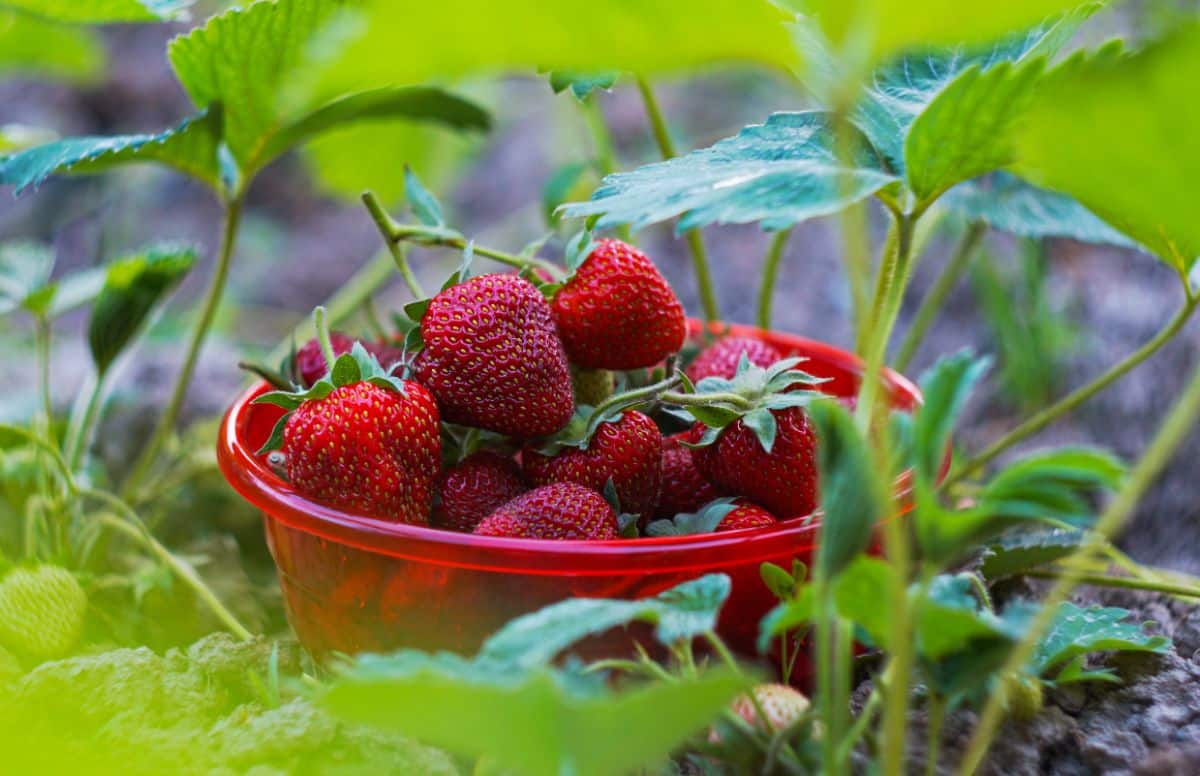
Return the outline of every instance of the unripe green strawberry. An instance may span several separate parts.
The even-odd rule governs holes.
[[[772,730],[777,731],[790,727],[808,710],[810,703],[807,697],[790,686],[776,683],[756,685],[752,691],[754,698],[765,714]],[[738,696],[733,703],[732,710],[750,725],[765,730],[766,726],[759,721],[757,708],[748,695]]]
[[[87,596],[75,577],[65,569],[49,565],[16,568],[0,579],[0,644],[36,660],[43,661],[63,657],[76,644],[82,633],[87,605]]]
[[[612,372],[601,369],[586,369],[572,365],[571,370],[572,384],[576,405],[585,405],[594,407],[599,405],[613,394],[615,383]]]
[[[1013,718],[1022,721],[1032,720],[1042,709],[1044,705],[1044,695],[1041,681],[1037,677],[1021,672],[1004,678],[1007,692],[1006,701],[1006,707]]]

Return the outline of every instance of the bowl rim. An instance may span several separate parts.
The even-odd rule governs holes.
[[[684,557],[701,552],[712,558],[733,552],[739,562],[755,562],[780,556],[780,549],[793,543],[812,542],[821,523],[821,511],[783,521],[774,526],[694,535],[606,540],[548,540],[482,536],[396,522],[350,513],[308,499],[279,477],[241,438],[242,420],[256,397],[272,389],[264,380],[243,390],[222,416],[216,450],[219,466],[230,486],[268,517],[292,528],[371,553],[447,565],[538,574],[631,572],[646,569],[649,562],[655,570],[666,570],[673,560],[682,569],[700,566]],[[746,336],[784,343],[838,369],[861,377],[864,363],[858,356],[829,344],[796,335],[744,325],[715,322],[706,325],[689,319],[690,337],[706,329],[715,334]],[[913,407],[924,401],[916,384],[887,367],[882,372],[888,395]],[[896,479],[896,494],[902,498],[911,492],[911,472],[905,471]]]

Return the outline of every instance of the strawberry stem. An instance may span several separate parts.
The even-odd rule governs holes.
[[[363,193],[362,200],[380,232],[398,270],[415,299],[423,299],[427,296],[408,263],[406,250],[394,236],[396,225],[384,209],[373,192],[368,191]]]
[[[778,231],[772,240],[764,261],[763,276],[759,291],[756,320],[759,327],[763,329],[769,329],[772,321],[772,305],[774,292],[784,248],[791,233],[791,228]]]
[[[706,406],[717,403],[731,404],[740,409],[751,409],[755,406],[754,402],[739,394],[730,392],[718,392],[698,394],[687,394],[671,391],[667,391],[660,396],[660,400],[666,403],[684,406]]]
[[[332,370],[336,356],[332,345],[330,332],[327,319],[327,310],[322,306],[317,306],[314,310],[313,317],[318,341],[327,370]]]

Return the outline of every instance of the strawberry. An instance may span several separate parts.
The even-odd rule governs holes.
[[[761,507],[745,499],[736,499],[733,503],[735,508],[727,514],[716,527],[716,532],[769,527],[778,522],[773,515]]]
[[[594,540],[617,539],[618,525],[616,514],[603,496],[591,489],[575,483],[563,482],[538,487],[514,499],[493,512],[475,527],[475,535],[564,540]]]
[[[786,729],[795,723],[811,707],[808,698],[793,688],[783,684],[772,683],[756,685],[752,690],[753,697],[766,716],[765,726],[759,719],[758,710],[748,695],[742,695],[734,700],[731,710],[751,726],[764,731],[778,731]]]
[[[655,506],[661,481],[662,435],[652,419],[640,412],[629,410],[617,415],[594,416],[588,422],[589,430],[578,436],[571,427],[560,437],[538,447],[527,446],[522,453],[522,463],[527,476],[534,485],[544,485],[557,482],[574,482],[601,493],[610,480],[622,511],[649,517]]]
[[[424,346],[415,363],[416,379],[433,393],[446,421],[480,428],[527,439],[552,434],[568,423],[574,410],[571,379],[563,347],[555,331],[552,312],[543,294],[529,281],[511,274],[480,275],[444,290],[431,299],[420,318],[420,331]]]
[[[744,336],[736,336],[723,339],[700,352],[687,368],[686,374],[694,383],[708,377],[733,378],[736,373],[741,356],[745,354],[752,365],[766,368],[783,358],[783,354],[775,347],[757,338]]]
[[[438,408],[431,394],[420,384],[391,376],[357,343],[350,354],[339,356],[331,373],[304,392],[273,392],[259,397],[256,402],[275,404],[289,410],[280,420],[262,452],[278,447],[285,453],[287,478],[302,493],[328,505],[385,519],[420,525],[428,524],[436,475],[440,468],[441,443]]]
[[[303,386],[310,387],[327,373],[328,367],[317,338],[312,338],[295,353],[294,368]],[[384,343],[361,341],[339,332],[331,332],[330,339],[334,355],[339,356],[350,352],[356,342],[360,342],[368,353],[374,355],[383,367],[389,370],[403,359],[403,352]]]
[[[664,440],[661,463],[662,475],[660,492],[655,512],[656,517],[669,519],[680,513],[693,512],[722,494],[700,474],[694,463],[691,449],[679,443],[686,434],[677,434]]]
[[[521,478],[521,472],[514,460],[486,450],[473,453],[461,462],[444,471],[437,479],[436,501],[431,522],[435,527],[469,533],[488,515],[526,490]]]
[[[74,576],[65,569],[50,564],[31,567],[18,567],[8,572],[0,581],[0,645],[40,662],[64,657],[81,637],[88,602],[86,594]]]
[[[598,240],[593,249],[555,295],[553,301],[554,318],[571,362],[582,368],[625,370],[654,366],[683,346],[686,333],[686,323],[683,308],[668,284],[647,256],[628,244],[612,239]]]
[[[801,359],[783,359],[765,369],[751,364],[744,353],[733,379],[709,377],[696,384],[696,393],[677,398],[699,422],[688,434],[686,443],[693,446],[692,457],[699,472],[719,489],[746,497],[783,520],[808,514],[815,508],[817,484],[816,433],[803,408],[824,395],[806,389],[821,381],[793,368]]]

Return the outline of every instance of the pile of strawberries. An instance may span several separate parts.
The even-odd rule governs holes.
[[[262,453],[271,450],[280,471],[298,491],[323,504],[387,520],[496,537],[598,540],[762,528],[811,513],[816,503],[816,437],[804,407],[821,396],[813,379],[769,344],[754,338],[728,337],[709,344],[680,373],[675,366],[688,340],[685,314],[672,289],[645,254],[618,240],[600,240],[563,279],[528,271],[467,277],[464,270],[433,298],[407,306],[412,325],[401,345],[358,342],[337,333],[308,343],[295,355],[293,372],[302,384],[257,398],[287,409]]]

